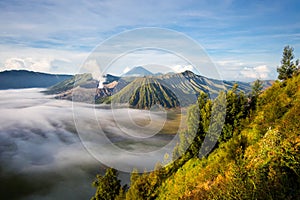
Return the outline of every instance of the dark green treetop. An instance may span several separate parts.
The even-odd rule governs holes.
[[[294,52],[293,54],[294,48],[289,46],[285,46],[283,52],[283,54],[281,62],[281,66],[277,68],[277,72],[279,73],[278,78],[280,80],[285,80],[292,77],[293,75],[297,70],[297,68],[299,64],[299,60],[296,60],[295,64],[293,60],[294,58]]]

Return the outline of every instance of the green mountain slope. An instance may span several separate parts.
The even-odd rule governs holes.
[[[142,109],[146,108],[150,108],[155,105],[157,104],[167,108],[173,108],[179,106],[179,103],[177,98],[175,94],[169,89],[163,85],[157,80],[152,78],[142,78],[134,81],[134,82],[138,81],[139,82],[138,86],[134,91],[129,100],[129,105],[136,108]],[[127,86],[131,88],[131,85]]]

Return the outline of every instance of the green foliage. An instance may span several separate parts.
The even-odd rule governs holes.
[[[193,111],[191,115],[195,116],[197,117],[188,117],[188,128],[189,134],[193,135],[194,136],[193,141],[190,145],[188,151],[191,153],[192,157],[198,157],[200,149],[206,134],[207,133],[210,122],[211,106],[211,102],[208,98],[208,95],[204,93],[201,93],[198,98],[197,105],[196,103],[197,108],[193,110]],[[194,120],[190,119],[193,118]]]
[[[249,113],[247,113],[251,115],[252,110],[253,111],[255,110],[257,105],[257,101],[259,96],[262,92],[263,88],[263,81],[262,81],[258,79],[257,80],[253,82],[252,89],[252,90],[249,96],[249,107],[250,107],[248,111],[251,112]]]
[[[92,200],[113,200],[121,193],[121,195],[124,194],[124,188],[121,188],[120,180],[118,178],[118,171],[112,168],[108,168],[104,176],[100,175],[97,175],[96,179],[93,183],[93,186],[97,188],[95,196],[90,199]]]
[[[226,113],[225,122],[222,130],[222,134],[220,138],[219,137],[219,142],[224,142],[230,139],[236,131],[240,131],[241,125],[242,120],[246,118],[248,111],[249,107],[248,106],[248,101],[244,93],[242,92],[237,93],[238,84],[237,86],[237,84],[233,86],[233,88],[226,93]]]
[[[127,193],[126,194],[126,199],[130,200],[135,199],[135,200],[139,200],[148,199],[146,200],[156,199],[158,195],[158,191],[157,189],[161,184],[164,178],[164,173],[166,172],[159,167],[154,172],[146,173],[146,172],[140,176],[138,176],[136,171],[133,171],[131,175],[131,180],[134,182],[131,182],[131,186]]]
[[[263,82],[261,80],[257,79],[256,82],[255,80],[252,86],[251,96],[257,97],[261,94],[263,87]]]
[[[237,134],[240,130],[242,121],[247,117],[247,114],[251,108],[248,104],[248,100],[243,92],[237,92],[238,88],[238,84],[235,84],[232,89],[227,92],[220,92],[217,98],[213,101],[209,100],[207,95],[204,93],[200,94],[196,105],[191,106],[188,111],[187,122],[188,126],[187,130],[183,130],[179,135],[180,143],[175,147],[173,155],[174,160],[184,153],[189,155],[191,157],[199,156],[199,151],[201,148],[200,156],[206,154],[217,142],[221,143],[229,140],[236,131]],[[202,144],[206,135],[208,140],[205,144]]]
[[[189,160],[171,176],[162,183],[159,194],[158,199],[300,199],[300,122],[300,74],[283,83],[278,82],[258,97],[259,105],[251,119],[242,128],[239,134],[234,134],[231,138],[226,141],[222,142],[216,150],[206,158]],[[275,113],[268,114],[274,110]]]
[[[293,47],[287,46],[285,48],[284,46],[283,54],[281,62],[281,66],[277,68],[277,72],[279,73],[278,78],[280,80],[287,80],[287,79],[292,77],[295,72],[297,71],[297,67],[299,66],[299,60],[296,60],[295,64],[293,61],[294,57],[293,51],[294,51]]]
[[[211,111],[212,104],[211,100],[208,99],[208,95],[204,93],[200,93],[199,98],[198,96],[197,104],[190,106],[188,110],[187,123],[187,130],[184,130],[179,133],[180,143],[175,147],[173,155],[173,159],[176,159],[182,155],[186,154],[190,157],[196,157],[199,155],[199,151],[202,143],[209,128]]]
[[[226,113],[226,93],[224,92],[220,92],[218,96],[212,103],[210,116],[209,127],[206,134],[204,142],[202,144],[199,155],[200,158],[207,155],[209,153],[215,148],[217,147],[218,141],[219,138],[222,133],[223,126],[225,121]]]
[[[235,86],[231,91],[220,93],[219,102],[223,97],[227,100],[225,125],[228,125],[222,130],[230,132],[230,137],[223,136],[217,148],[207,157],[199,158],[191,156],[193,151],[189,149],[189,155],[185,154],[168,166],[157,171],[134,178],[133,184],[126,195],[126,199],[300,199],[300,114],[300,75],[296,75],[284,83],[277,82],[270,88],[257,97],[257,107],[251,116],[247,115],[247,99],[243,93],[237,93]],[[208,114],[200,111],[211,110],[212,115],[214,109],[222,104],[215,104],[200,95],[197,105],[191,107],[188,115],[189,123],[185,135],[191,131],[207,132],[205,119],[210,119]],[[201,137],[192,142],[202,142]]]

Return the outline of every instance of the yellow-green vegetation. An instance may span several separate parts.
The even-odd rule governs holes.
[[[253,86],[252,93],[248,96],[237,90],[237,85],[227,92],[221,92],[215,100],[208,99],[205,93],[200,94],[196,105],[191,106],[187,115],[187,128],[180,133],[180,142],[174,150],[174,162],[164,167],[158,165],[156,171],[139,175],[134,171],[131,178],[130,187],[126,192],[120,190],[119,197],[127,199],[205,199],[300,199],[300,75],[296,70],[292,75],[281,82],[277,81],[267,91],[261,92],[261,84],[258,80]],[[220,137],[211,153],[207,156],[199,158],[204,139],[207,135],[208,127],[216,125],[208,123],[216,102],[224,97],[226,98],[226,114]],[[190,136],[194,131],[197,135]]]
[[[295,77],[284,82],[277,82],[270,88],[258,97],[258,104],[255,112],[241,120],[240,130],[235,130],[230,138],[219,143],[218,147],[207,157],[200,159],[194,156],[181,166],[176,164],[180,158],[172,164],[158,171],[140,176],[133,182],[131,182],[132,186],[126,194],[126,199],[300,199],[300,122],[300,75]]]
[[[277,82],[259,97],[257,110],[254,116],[245,120],[243,129],[236,135],[231,138],[228,142],[224,143],[210,155],[206,158],[202,159],[194,158],[189,161],[173,175],[168,178],[164,181],[159,189],[159,194],[158,199],[268,199],[300,199],[300,131],[300,75],[290,79],[283,83]]]
[[[207,157],[201,159],[194,157],[177,165],[177,161],[167,167],[152,173],[136,177],[135,181],[131,183],[132,187],[127,191],[126,199],[300,199],[300,131],[300,75],[298,75],[284,82],[275,82],[273,86],[264,92],[258,97],[256,110],[241,121],[240,130],[235,131],[231,138],[219,143],[218,147]]]

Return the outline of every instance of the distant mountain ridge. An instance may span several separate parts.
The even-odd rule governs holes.
[[[72,75],[71,75],[49,74],[45,73],[29,71],[25,70],[12,70],[10,71],[6,71],[0,72],[0,89],[11,89],[32,88],[47,88],[53,85],[63,81],[72,77]]]
[[[169,108],[181,106],[187,106],[195,103],[200,92],[204,92],[209,94],[210,98],[215,98],[220,91],[231,89],[236,82],[239,85],[238,90],[247,93],[251,91],[251,83],[231,81],[225,81],[208,78],[194,73],[190,71],[186,71],[181,73],[170,73],[159,75],[154,75],[152,72],[151,75],[136,76],[129,76],[119,77],[108,74],[105,76],[106,81],[100,83],[92,78],[91,74],[85,74],[77,75],[70,79],[57,84],[49,88],[47,92],[50,94],[58,94],[57,98],[72,100],[72,92],[76,90],[81,92],[86,91],[82,96],[75,99],[76,101],[86,100],[94,94],[94,99],[92,100],[96,103],[128,103],[132,108],[147,109],[154,105],[158,104],[164,107]],[[272,82],[270,81],[264,81],[265,87],[271,86]],[[144,72],[144,70],[139,67],[138,69]]]

